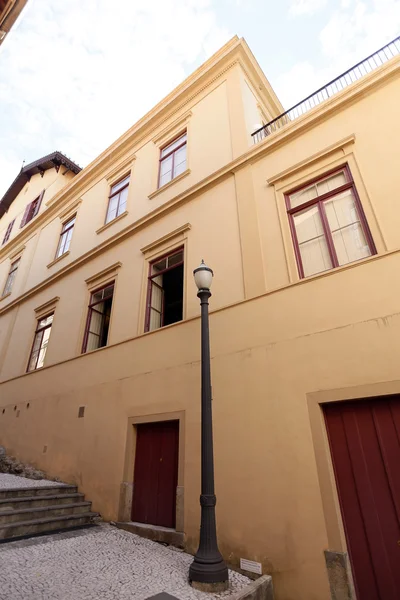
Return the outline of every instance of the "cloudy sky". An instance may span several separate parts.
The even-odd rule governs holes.
[[[400,0],[219,0],[70,0],[63,2],[52,0],[30,0],[15,27],[0,48],[0,198],[18,172],[24,159],[28,163],[54,150],[60,150],[84,167],[215,51],[235,34],[245,38],[286,109],[399,34],[400,34]]]

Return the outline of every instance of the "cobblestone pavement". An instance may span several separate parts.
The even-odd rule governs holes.
[[[22,541],[0,544],[0,600],[143,600],[164,591],[181,600],[205,600],[213,598],[227,598],[252,582],[248,578],[230,570],[230,589],[220,594],[212,595],[197,591],[190,587],[187,581],[188,568],[192,560],[191,556],[172,547],[167,547],[105,524],[96,527],[69,533],[55,534]]]
[[[4,473],[0,473],[0,489],[11,489],[29,487],[33,488],[37,487],[50,486],[48,485],[56,486],[65,485],[54,481],[43,480],[45,479],[38,480],[30,479],[23,477],[16,476],[11,474]]]

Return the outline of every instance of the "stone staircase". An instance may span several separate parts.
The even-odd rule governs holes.
[[[84,500],[84,495],[78,492],[76,486],[70,485],[49,486],[9,489],[0,489],[0,542],[9,541],[17,538],[68,530],[93,524],[99,517],[98,513],[91,512],[91,502]]]

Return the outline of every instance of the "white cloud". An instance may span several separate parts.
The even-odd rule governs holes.
[[[232,36],[218,24],[211,0],[153,0],[147,3],[140,0],[73,0],[51,3],[46,0],[30,0],[17,28],[10,33],[0,53],[0,197],[16,175],[24,158],[28,163],[57,148],[82,165],[86,165],[186,77],[191,63],[208,57]]]
[[[327,4],[327,0],[292,0],[289,9],[289,13],[291,16],[308,15],[312,15],[321,9]]]
[[[400,0],[374,0],[370,1],[350,0],[342,0],[340,8],[334,10],[331,14],[328,21],[319,34],[320,52],[318,58],[319,66],[310,61],[297,63],[279,77],[274,83],[274,88],[283,104],[288,108],[312,93],[319,88],[366,57],[397,36],[400,29]]]

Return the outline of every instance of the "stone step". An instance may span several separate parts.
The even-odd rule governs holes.
[[[21,537],[28,537],[39,534],[43,534],[58,531],[62,531],[81,527],[92,524],[95,518],[99,516],[98,513],[90,512],[80,514],[76,514],[37,519],[5,524],[0,526],[0,541],[7,541]]]
[[[57,504],[71,504],[84,501],[84,494],[80,493],[74,493],[70,494],[61,494],[38,496],[29,496],[17,498],[13,497],[0,499],[0,514],[4,511],[13,509],[17,510],[21,509],[42,507],[47,506],[51,506]]]
[[[0,525],[24,521],[28,521],[45,518],[68,515],[85,513],[90,512],[91,502],[81,502],[79,503],[55,505],[33,508],[23,508],[15,510],[0,511]]]
[[[77,492],[77,486],[71,485],[62,485],[58,486],[56,485],[54,486],[50,486],[18,488],[0,489],[0,499],[13,498],[27,497],[38,496],[59,495],[75,493]]]

